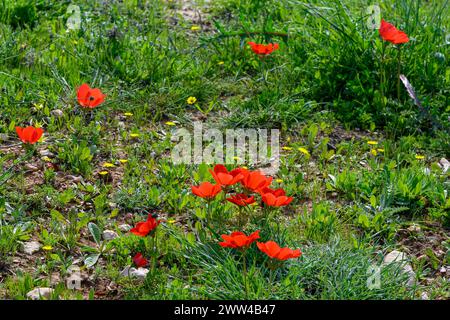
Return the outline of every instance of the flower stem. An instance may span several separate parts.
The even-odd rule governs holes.
[[[400,81],[401,63],[401,47],[399,44],[398,49],[398,53],[397,70],[397,98],[400,103]]]

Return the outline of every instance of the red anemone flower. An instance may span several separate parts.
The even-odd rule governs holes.
[[[160,221],[156,219],[150,214],[149,214],[147,219],[145,222],[141,222],[137,223],[135,227],[129,231],[138,236],[144,237],[148,235],[151,232],[159,225]]]
[[[263,201],[266,205],[276,207],[285,206],[292,202],[293,198],[294,197],[288,197],[284,195],[282,195],[278,196],[272,193],[265,193],[267,194],[262,194],[262,199]]]
[[[35,144],[41,137],[44,131],[42,128],[36,128],[32,126],[27,126],[29,127],[24,128],[17,126],[15,129],[18,136],[23,143]]]
[[[144,266],[148,265],[148,261],[141,253],[137,253],[133,258],[133,261],[135,265],[139,268],[142,267],[146,267]]]
[[[197,186],[191,186],[192,193],[198,196],[203,198],[210,199],[214,198],[221,190],[221,186],[218,184],[213,185],[212,183],[208,182],[204,182]]]
[[[219,164],[214,167],[214,170],[209,170],[212,175],[215,181],[220,185],[224,186],[228,186],[233,185],[238,182],[241,181],[244,176],[241,172],[241,170],[239,169],[235,169],[229,172],[225,166],[221,164]]]
[[[258,44],[254,42],[248,42],[253,52],[258,55],[265,56],[270,54],[276,50],[280,49],[279,48],[279,45],[276,43],[270,43],[266,45],[262,44]]]
[[[286,195],[285,191],[281,188],[277,189],[272,189],[268,187],[264,187],[264,188],[258,190],[258,194],[259,192],[261,195],[269,193],[274,195],[278,197],[280,196],[284,196]]]
[[[258,248],[272,259],[283,260],[300,257],[302,253],[299,249],[293,250],[289,248],[285,247],[286,248],[280,248],[278,244],[273,241],[269,241],[265,243],[259,242],[257,244]]]
[[[248,197],[247,195],[243,194],[236,194],[226,199],[229,201],[239,206],[246,206],[255,203],[255,201],[256,201],[254,196]]]
[[[87,85],[86,83],[81,85],[78,89],[77,94],[77,98],[80,105],[85,108],[94,108],[104,102],[105,95],[97,88],[90,88],[88,84]]]
[[[397,29],[396,27],[382,19],[379,31],[380,36],[386,41],[388,41],[394,44],[399,44],[406,43],[410,40],[409,39],[406,33]]]
[[[219,245],[223,247],[234,248],[247,248],[254,242],[261,237],[259,235],[260,230],[258,230],[253,233],[248,236],[247,236],[242,232],[234,232],[229,235],[224,235],[220,236],[222,237],[224,241],[219,243]]]
[[[259,171],[252,171],[245,175],[241,182],[243,186],[247,189],[251,191],[256,192],[259,190],[269,186],[271,183],[273,179],[272,177],[268,177],[263,174]]]

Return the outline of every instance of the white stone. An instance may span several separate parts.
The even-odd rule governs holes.
[[[51,113],[53,116],[58,117],[62,117],[64,115],[63,111],[59,109],[54,109],[56,110],[52,110]]]
[[[118,237],[118,235],[115,231],[109,230],[104,230],[102,236],[103,234],[103,239],[107,241],[112,240]]]
[[[144,268],[137,268],[139,269],[132,268],[129,273],[131,277],[135,277],[141,280],[144,280],[146,277],[149,271],[148,269]]]
[[[412,266],[407,262],[408,258],[406,254],[402,252],[395,250],[385,256],[383,263],[384,265],[388,265],[392,263],[399,263],[402,269],[402,271],[408,275],[408,280],[406,285],[409,287],[414,286],[416,282],[416,275],[412,268]]]
[[[129,232],[127,231],[131,230],[132,227],[130,225],[126,224],[122,224],[118,226],[119,230],[123,232]]]
[[[422,300],[429,300],[429,297],[427,292],[422,292],[421,297]]]
[[[442,169],[444,174],[445,173],[450,169],[450,163],[447,159],[443,158],[441,158],[439,162],[439,165]]]
[[[39,300],[43,298],[46,299],[50,299],[55,289],[44,287],[40,288],[36,288],[26,294],[27,298],[31,300]]]
[[[395,250],[385,256],[384,261],[385,264],[389,264],[393,262],[399,262],[407,260],[407,257],[405,253]]]
[[[123,276],[130,277],[135,277],[141,280],[144,280],[146,277],[149,271],[148,269],[144,268],[139,268],[137,269],[133,267],[127,266],[121,271],[121,275]]]
[[[41,246],[39,242],[35,241],[31,241],[23,244],[22,249],[23,252],[29,255],[31,255],[36,252],[39,251]]]

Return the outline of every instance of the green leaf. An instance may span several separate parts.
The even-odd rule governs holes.
[[[101,244],[101,232],[98,226],[95,224],[91,222],[88,225],[88,229],[93,237],[95,242],[99,245]]]
[[[86,257],[84,261],[84,264],[89,268],[93,266],[97,263],[100,256],[100,254],[98,253],[94,254],[92,254]]]

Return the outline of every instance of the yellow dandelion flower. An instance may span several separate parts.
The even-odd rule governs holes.
[[[384,153],[386,151],[382,148],[378,148],[377,151],[381,153]]]
[[[292,150],[292,147],[289,147],[285,146],[283,147],[282,148],[282,149],[288,151]]]
[[[170,126],[176,126],[176,123],[171,121],[168,121],[164,123],[167,125]]]
[[[127,163],[129,161],[126,159],[119,159],[119,162],[123,164]]]
[[[42,156],[42,160],[46,162],[51,162],[51,160],[48,156],[44,156],[43,158]]]
[[[111,168],[116,166],[112,163],[106,162],[101,165],[106,168]]]
[[[416,156],[415,154],[415,158],[418,160],[422,160],[426,158],[424,157],[426,156],[417,154]]]
[[[373,156],[377,156],[377,152],[376,149],[371,149],[371,153]]]
[[[186,102],[190,105],[192,105],[196,103],[197,102],[197,98],[193,96],[192,96],[188,97],[188,98]]]
[[[196,25],[191,26],[191,31],[197,31],[201,29],[201,27]]]
[[[298,151],[299,151],[304,154],[308,156],[310,156],[310,153],[309,152],[306,148],[300,147],[299,146]]]
[[[378,142],[377,141],[373,141],[371,140],[366,142],[370,145],[378,145]]]
[[[276,179],[275,181],[278,183],[282,183],[284,181],[281,179]]]
[[[107,175],[109,172],[107,171],[100,171],[99,174],[103,176]]]
[[[124,112],[124,116],[128,117],[132,117],[133,115],[134,114],[130,112],[126,112],[125,114]]]
[[[177,221],[174,219],[170,219],[166,221],[170,224],[173,224]]]
[[[138,138],[140,135],[136,133],[132,133],[131,132],[130,137],[134,138]]]
[[[50,245],[45,245],[47,246],[43,246],[42,249],[45,251],[50,251],[54,248]]]

